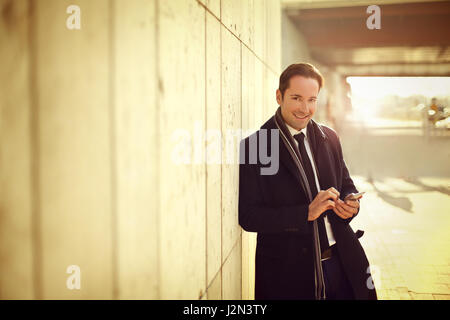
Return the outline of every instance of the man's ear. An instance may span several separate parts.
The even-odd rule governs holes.
[[[276,99],[278,104],[281,105],[282,99],[281,91],[278,89],[276,91]]]

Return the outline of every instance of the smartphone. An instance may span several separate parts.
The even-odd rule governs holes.
[[[365,192],[359,192],[361,193],[350,194],[347,196],[345,200],[355,200],[360,199]]]

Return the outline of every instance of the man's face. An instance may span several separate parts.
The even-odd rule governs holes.
[[[318,81],[312,78],[308,78],[301,76],[295,76],[290,79],[289,87],[286,90],[283,98],[279,89],[277,89],[276,94],[277,101],[281,108],[281,113],[284,120],[292,127],[298,130],[305,128],[314,114],[316,109],[317,97],[319,90],[319,86]]]

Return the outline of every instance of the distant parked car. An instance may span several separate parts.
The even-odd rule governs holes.
[[[443,118],[445,119],[440,120],[435,123],[435,127],[438,128],[450,130],[450,117],[448,115],[448,111],[447,113],[447,117]]]

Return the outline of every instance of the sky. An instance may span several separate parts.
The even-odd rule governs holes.
[[[445,96],[450,95],[450,77],[347,77],[347,82],[352,86],[352,96],[376,99],[391,94],[406,97],[415,94],[421,94],[427,96]]]

